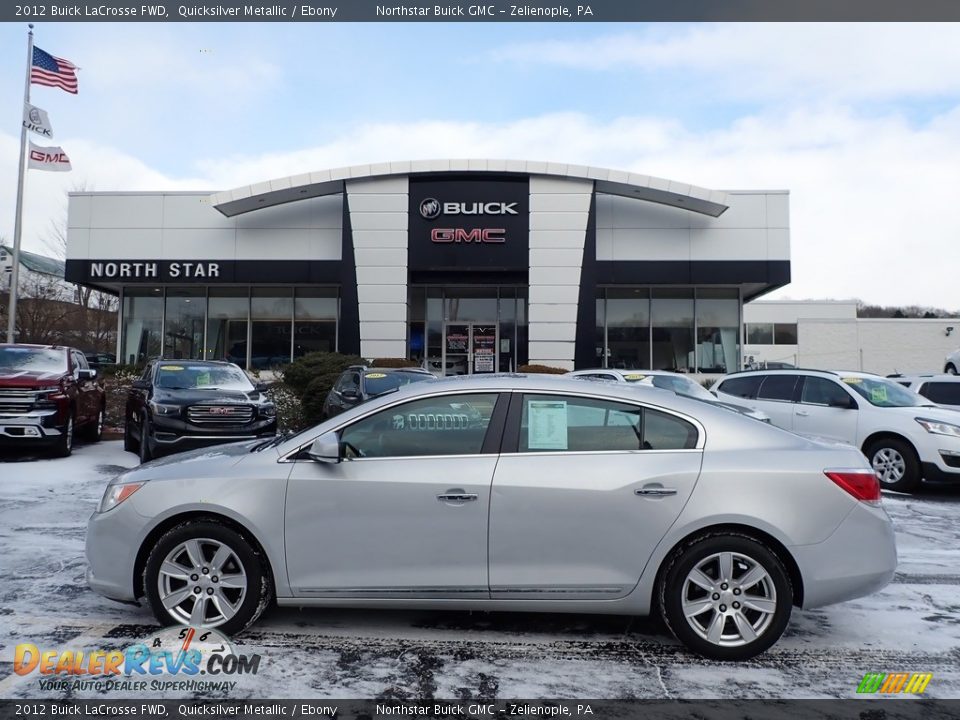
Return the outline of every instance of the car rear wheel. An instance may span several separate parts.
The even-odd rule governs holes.
[[[94,421],[87,426],[84,430],[83,436],[86,441],[91,442],[99,442],[102,436],[102,432],[104,419],[104,409],[101,407],[98,411],[97,415]]]
[[[127,418],[124,427],[124,434],[123,438],[124,442],[124,451],[131,452],[138,452],[138,444],[131,434],[131,419]]]
[[[948,363],[945,368],[944,372],[947,374],[955,375],[957,374],[957,370],[956,366],[951,363]]]
[[[213,521],[190,521],[176,526],[163,535],[149,555],[143,577],[145,593],[155,616],[162,625],[180,624],[219,629],[230,636],[251,625],[273,598],[265,563],[249,541],[233,529]]]
[[[786,627],[792,610],[793,594],[789,575],[774,551],[762,543],[748,536],[730,533],[704,535],[677,549],[668,561],[660,586],[660,608],[664,620],[674,636],[695,653],[717,660],[746,660],[763,652],[778,640]]]
[[[144,411],[141,421],[141,430],[139,444],[139,457],[141,464],[148,462],[152,459],[153,455],[150,445],[150,425],[149,416]]]
[[[881,488],[900,492],[909,493],[915,491],[921,482],[921,471],[919,462],[913,448],[905,441],[894,438],[877,440],[870,445],[865,453],[877,475]]]
[[[72,408],[68,416],[66,424],[60,436],[58,437],[53,449],[53,453],[54,457],[67,457],[71,455],[74,441],[75,427],[74,414]]]

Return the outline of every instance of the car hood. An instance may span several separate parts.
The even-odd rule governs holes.
[[[229,473],[231,468],[247,459],[265,457],[274,462],[277,457],[275,448],[265,448],[261,453],[251,452],[254,446],[264,443],[265,439],[258,439],[208,447],[167,456],[154,460],[125,472],[116,478],[113,482],[139,482],[160,480],[222,476]]]
[[[31,389],[56,385],[62,377],[69,374],[65,372],[8,371],[4,371],[0,373],[0,387],[5,388]]]
[[[902,408],[887,408],[887,410],[894,410],[903,414],[909,414],[913,417],[924,418],[940,421],[947,423],[956,424],[960,423],[960,413],[957,409],[953,409],[939,405],[932,405],[928,406],[918,406]]]
[[[167,402],[185,405],[198,404],[259,404],[266,399],[264,393],[257,391],[185,389],[155,388],[153,399],[157,402]]]

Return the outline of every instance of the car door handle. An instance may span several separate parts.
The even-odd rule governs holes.
[[[462,492],[458,493],[448,493],[437,495],[438,501],[448,502],[452,501],[457,502],[474,501],[478,499],[478,495],[474,493],[465,493]]]
[[[795,415],[802,417],[807,417],[809,416],[809,412],[802,410],[797,410]]]
[[[650,488],[642,488],[634,490],[636,495],[657,497],[677,495],[677,489],[658,487],[652,487]]]

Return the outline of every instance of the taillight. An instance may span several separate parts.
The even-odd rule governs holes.
[[[825,470],[824,474],[840,487],[859,501],[879,505],[881,501],[881,494],[879,482],[874,471],[863,468],[853,469],[835,469]]]

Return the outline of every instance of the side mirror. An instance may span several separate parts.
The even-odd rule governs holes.
[[[341,463],[340,446],[339,440],[335,432],[330,431],[323,434],[316,438],[311,445],[307,453],[311,459],[317,462],[328,463]]]
[[[89,381],[97,379],[97,369],[78,369],[78,380]]]
[[[132,388],[142,390],[150,390],[150,385],[149,381],[141,379],[135,379],[131,385]]]
[[[261,381],[262,382],[256,382],[254,386],[256,391],[262,392],[266,391],[270,388],[271,384],[270,383]]]
[[[844,409],[855,409],[856,407],[852,399],[848,398],[847,399],[833,398],[828,403],[829,407]]]
[[[350,400],[357,400],[360,398],[360,394],[357,390],[348,388],[344,390],[340,393],[343,398]]]

